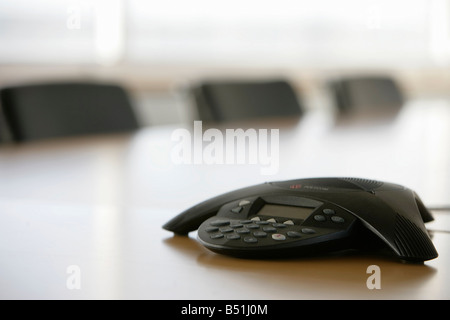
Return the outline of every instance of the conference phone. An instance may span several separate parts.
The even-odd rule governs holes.
[[[178,234],[186,235],[190,232],[198,229],[197,238],[204,246],[214,252],[242,258],[284,258],[350,250],[367,250],[390,254],[404,261],[420,262],[436,258],[438,254],[423,223],[432,221],[433,217],[415,192],[401,185],[368,179],[354,178],[332,178],[315,178],[269,182],[236,190],[217,196],[193,206],[166,223],[163,228]]]

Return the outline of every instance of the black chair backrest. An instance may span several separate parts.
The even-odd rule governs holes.
[[[302,106],[298,96],[288,82],[284,81],[217,81],[213,82],[206,82],[194,88],[193,91],[196,102],[198,112],[201,120],[219,122],[225,122],[247,120],[262,118],[277,117],[299,117],[302,113]]]
[[[365,76],[363,77],[351,77],[333,81],[331,83],[331,87],[335,102],[339,110],[345,113],[358,110],[371,109],[400,109],[404,103],[404,98],[402,93],[396,82],[392,78],[383,76]]]
[[[0,95],[4,114],[14,140],[19,141],[25,141],[68,136],[122,132],[136,130],[139,126],[132,105],[127,94],[123,88],[114,84],[80,83],[73,82],[71,83],[58,83],[27,85],[5,88],[0,91]]]

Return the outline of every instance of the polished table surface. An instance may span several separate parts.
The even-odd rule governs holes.
[[[309,112],[297,123],[279,121],[246,125],[255,128],[279,128],[279,147],[277,172],[271,175],[261,175],[263,163],[227,164],[178,164],[172,159],[174,147],[173,132],[183,127],[193,130],[193,125],[144,128],[134,134],[61,139],[0,147],[0,280],[0,299],[316,299],[450,299],[450,147],[450,106],[445,100],[411,103],[393,118],[368,121],[353,120],[340,122],[328,112]],[[195,231],[189,237],[175,236],[160,226],[188,207],[217,194],[266,181],[313,177],[318,176],[351,176],[395,182],[413,188],[435,215],[435,221],[427,224],[440,257],[422,264],[408,264],[382,256],[360,253],[281,260],[246,260],[227,257],[210,252],[197,242]],[[370,290],[367,285],[371,264],[380,267],[381,288]]]

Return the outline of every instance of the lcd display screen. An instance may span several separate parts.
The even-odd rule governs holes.
[[[305,220],[314,210],[316,208],[301,207],[293,206],[279,205],[265,204],[262,208],[257,214],[266,216],[279,217],[297,219],[301,219]]]

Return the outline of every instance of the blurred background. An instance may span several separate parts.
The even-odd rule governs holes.
[[[154,125],[184,123],[195,117],[183,90],[192,83],[206,79],[229,78],[259,78],[284,77],[289,79],[294,87],[301,89],[306,109],[321,107],[320,97],[330,79],[347,75],[372,74],[386,74],[395,79],[408,98],[447,97],[450,90],[450,2],[445,0],[340,0],[280,0],[276,1],[244,0],[211,1],[205,0],[170,0],[166,1],[142,0],[0,0],[0,87],[48,80],[87,79],[119,82],[130,91],[141,125]]]

